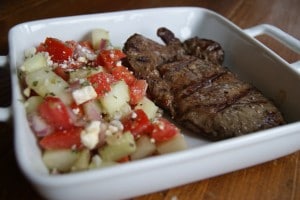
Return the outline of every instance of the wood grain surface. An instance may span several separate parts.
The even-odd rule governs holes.
[[[268,23],[276,26],[300,40],[300,19],[299,15],[300,7],[300,0],[254,0],[250,1],[244,0],[156,0],[149,1],[137,0],[116,1],[102,0],[91,0],[87,1],[69,0],[52,1],[48,0],[0,0],[0,55],[7,55],[9,51],[8,46],[8,30],[17,24],[28,21],[45,18],[115,11],[132,9],[162,7],[171,6],[195,6],[207,8],[219,13],[235,23],[242,28],[247,28],[259,24]],[[261,199],[266,200],[296,200],[300,199],[300,151],[276,160],[227,174],[155,193],[133,198],[135,200],[189,200],[193,199],[202,200],[257,200]],[[11,122],[4,123],[0,122],[1,137],[0,142],[0,157],[1,161],[0,168],[0,200],[20,199],[43,200],[21,173],[16,163],[14,155],[13,138],[13,127]],[[265,36],[261,36],[257,38],[290,63],[300,60],[300,56],[283,46],[273,39]],[[9,106],[11,98],[9,71],[7,68],[0,68],[0,106]]]

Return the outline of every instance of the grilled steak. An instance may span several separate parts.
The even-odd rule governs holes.
[[[203,39],[196,37],[182,42],[174,36],[172,32],[165,28],[159,28],[156,34],[163,40],[166,45],[162,45],[141,35],[137,34],[132,35],[126,42],[123,50],[127,57],[126,63],[134,72],[137,77],[147,80],[149,85],[148,90],[149,96],[161,107],[169,112],[174,119],[185,127],[209,139],[218,140],[246,134],[256,131],[284,124],[284,119],[272,102],[267,99],[255,88],[251,85],[238,79],[235,75],[222,65],[224,58],[224,52],[219,44],[211,40]]]

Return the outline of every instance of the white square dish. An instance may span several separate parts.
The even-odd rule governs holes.
[[[29,22],[18,25],[11,29],[9,35],[9,58],[12,76],[13,94],[13,100],[12,104],[14,116],[15,136],[15,150],[18,163],[24,174],[44,197],[51,199],[123,199],[157,191],[200,180],[265,162],[294,152],[300,149],[300,91],[298,87],[300,83],[300,75],[294,68],[245,32],[218,14],[202,8],[181,7],[136,10],[50,19]],[[225,61],[224,65],[255,86],[275,102],[288,122],[287,125],[258,132],[244,136],[217,142],[209,142],[191,134],[185,134],[189,146],[188,150],[180,152],[146,159],[108,168],[77,173],[53,176],[49,174],[41,159],[41,152],[27,122],[24,106],[20,100],[22,96],[22,92],[18,82],[17,69],[23,62],[25,49],[37,45],[48,36],[54,37],[64,40],[79,40],[83,38],[93,29],[101,27],[109,31],[113,46],[122,46],[128,37],[136,32],[160,42],[156,34],[157,27],[166,27],[171,30],[182,40],[195,36],[212,39],[219,42],[225,50]]]

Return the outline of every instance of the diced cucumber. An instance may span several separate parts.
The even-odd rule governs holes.
[[[127,103],[125,103],[120,109],[116,111],[112,114],[110,116],[111,119],[120,119],[125,116],[126,116],[132,111],[131,106]]]
[[[72,171],[81,171],[87,169],[88,169],[90,161],[91,154],[89,150],[88,149],[84,149],[82,150],[77,154],[79,154],[77,159],[76,161],[71,168]]]
[[[99,49],[101,44],[101,42],[105,41],[106,42],[108,43],[110,38],[109,37],[109,32],[103,29],[94,29],[93,31],[92,29],[91,37],[92,45],[94,49]]]
[[[156,147],[155,143],[153,143],[149,137],[145,135],[142,135],[136,142],[136,150],[135,152],[131,154],[131,159],[134,160],[141,159],[147,157],[151,155],[156,151]]]
[[[154,104],[155,103],[146,97],[143,97],[141,101],[136,105],[135,109],[142,109],[146,114],[150,120],[154,119],[158,110],[158,107]]]
[[[41,104],[39,103],[42,103],[43,99],[41,96],[31,96],[31,97],[27,99],[25,103],[26,113],[29,114],[37,111],[37,107]]]
[[[38,70],[42,68],[47,67],[47,59],[43,53],[38,53],[31,57],[30,57],[26,59],[21,67],[21,70],[27,72],[25,73],[29,73]]]
[[[99,154],[103,160],[104,161],[116,161],[126,156],[131,154],[136,150],[136,146],[133,135],[129,132],[125,132],[125,133],[118,135],[117,136],[118,137],[113,139],[110,143],[105,145],[104,147],[99,149]],[[110,137],[116,137],[116,134],[111,136],[107,136]]]
[[[69,171],[78,158],[79,154],[69,149],[62,149],[60,150],[46,150],[43,154],[42,158],[47,168],[51,170],[57,170],[61,172],[65,172]]]
[[[116,112],[121,110],[122,107],[127,105],[126,104],[129,102],[130,97],[129,94],[129,89],[127,84],[122,80],[117,82],[111,86],[111,90],[102,97],[100,98],[100,102],[104,110],[109,116],[113,117]]]
[[[103,71],[103,68],[99,66],[100,67],[94,67],[80,68],[73,71],[70,71],[69,76],[70,74],[69,78],[69,82],[73,82],[78,80],[87,78],[89,76]]]
[[[171,139],[167,141],[163,142],[157,144],[157,150],[159,154],[164,154],[179,151],[183,150],[187,148],[187,145],[183,135],[181,134],[177,134]]]
[[[37,70],[27,74],[25,78],[26,84],[27,82],[28,87],[35,91],[38,94],[43,97],[48,95],[52,95],[57,96],[66,104],[70,104],[72,100],[71,94],[65,90],[69,87],[68,83],[59,76],[54,73],[51,69],[43,68],[38,70]]]

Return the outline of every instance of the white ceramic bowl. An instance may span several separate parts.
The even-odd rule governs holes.
[[[296,68],[299,67],[299,63],[289,64],[256,40],[255,35],[264,33],[275,37],[295,51],[300,52],[300,46],[299,41],[276,28],[269,25],[262,25],[245,30],[242,30],[218,14],[202,8],[182,7],[169,8],[147,9],[59,18],[36,21],[20,24],[11,29],[9,33],[9,61],[11,69],[13,97],[12,108],[15,131],[15,150],[18,163],[24,174],[44,197],[51,199],[75,200],[88,199],[122,199],[166,189],[250,166],[280,157],[296,151],[300,149],[300,104],[300,76]],[[17,75],[16,69],[23,62],[25,49],[37,45],[48,36],[56,37],[65,40],[79,40],[85,37],[92,29],[100,27],[110,31],[112,43],[117,46],[122,46],[128,37],[134,33],[140,33],[155,40],[160,41],[156,35],[157,28],[164,26],[169,28],[182,40],[197,35],[201,37],[215,40],[221,43],[226,53],[225,65],[258,88],[267,96],[275,101],[289,123],[280,127],[262,131],[244,136],[217,142],[208,142],[190,134],[185,134],[189,146],[188,150],[172,154],[149,158],[118,166],[103,169],[56,176],[49,175],[41,159],[41,153],[35,138],[28,125],[24,108],[21,101],[22,97]],[[9,114],[9,109],[1,108],[1,117],[3,121]],[[2,63],[8,57],[1,56]]]

